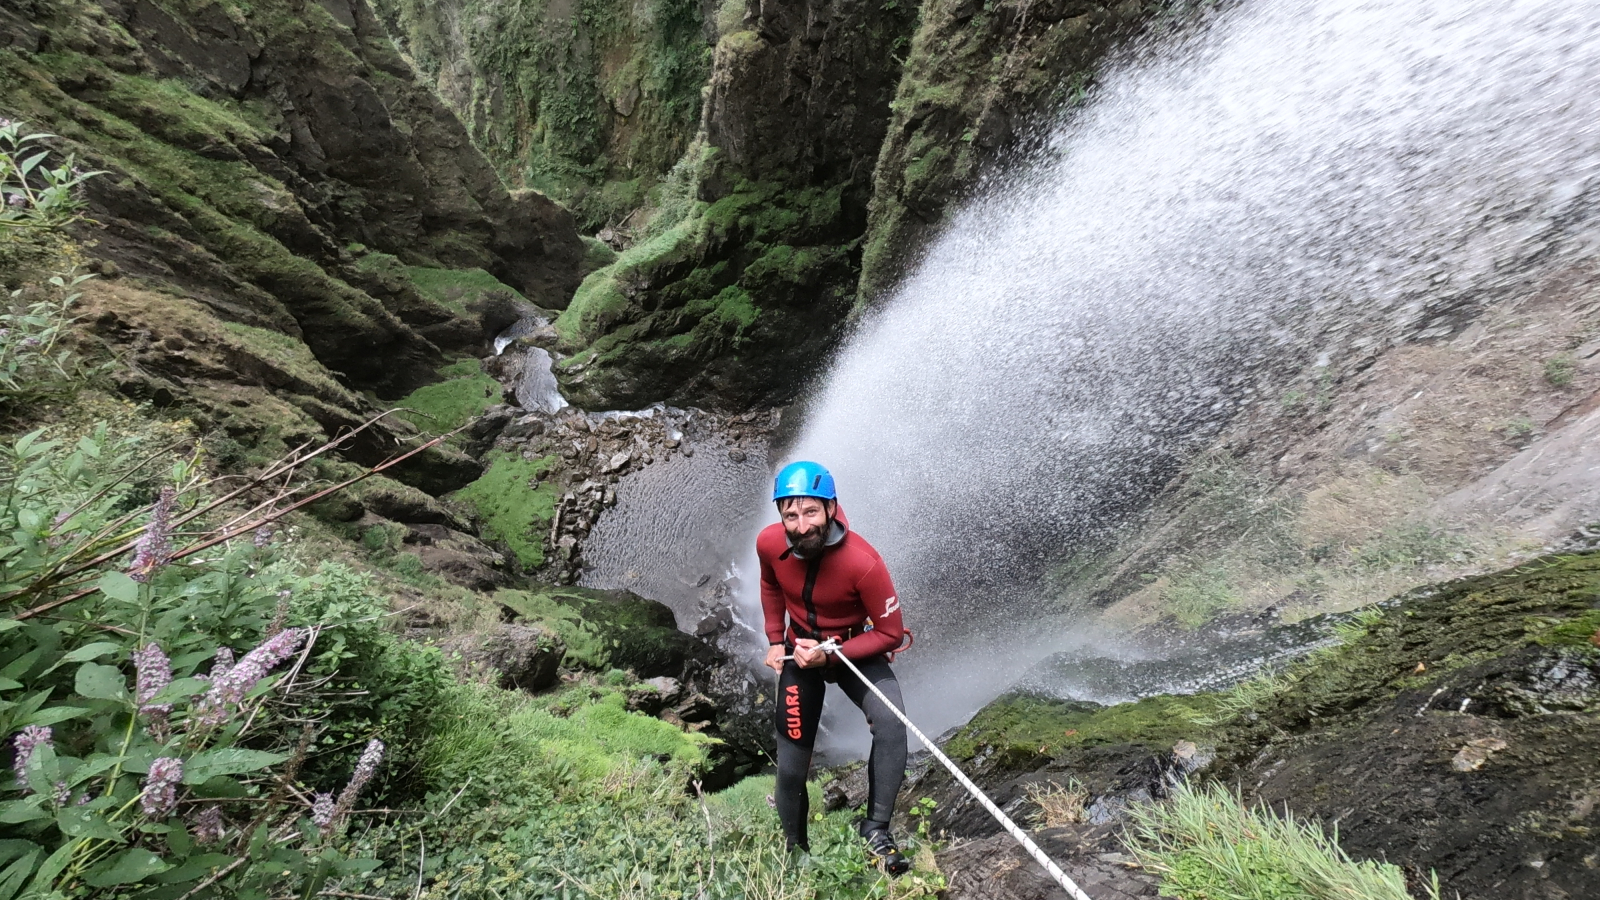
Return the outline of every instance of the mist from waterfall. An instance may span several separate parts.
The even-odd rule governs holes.
[[[1070,600],[1043,589],[1049,569],[1136,509],[1235,413],[1251,403],[1277,402],[1281,376],[1356,350],[1351,335],[1429,333],[1444,297],[1450,309],[1486,301],[1543,257],[1593,252],[1582,236],[1600,191],[1600,3],[1466,0],[1246,0],[1181,37],[1141,48],[1110,70],[1094,96],[1051,134],[1045,151],[982,187],[898,287],[859,328],[812,399],[803,433],[784,459],[816,458],[834,469],[851,523],[884,554],[920,642],[899,666],[910,712],[931,733],[958,723],[1040,656],[1093,637],[1045,620]],[[748,560],[741,618],[758,624],[753,559]]]

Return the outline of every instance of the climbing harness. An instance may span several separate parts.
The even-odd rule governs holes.
[[[831,653],[853,673],[884,703],[951,773],[990,813],[1001,825],[1064,890],[1076,900],[1092,900],[1032,840],[1025,831],[1018,826],[985,794],[919,729],[846,657],[838,652],[840,645],[837,640],[831,638],[817,647],[825,652]]]

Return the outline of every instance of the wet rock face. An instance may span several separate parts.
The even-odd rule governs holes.
[[[965,726],[940,739],[947,754],[1014,820],[1027,823],[1046,814],[1037,797],[1043,792],[1069,791],[1080,797],[1075,819],[1095,826],[1126,820],[1130,805],[1166,798],[1174,786],[1209,768],[1216,757],[1202,729],[1189,718],[1200,708],[1187,700],[1158,697],[1114,708],[1086,701],[1057,700],[1030,694],[1011,694],[998,699]],[[901,794],[903,805],[926,795],[937,803],[927,820],[935,832],[958,838],[981,838],[1003,833],[995,818],[929,755],[914,765]]]
[[[879,301],[937,234],[949,206],[1029,136],[1029,124],[1081,102],[1107,52],[1138,34],[1152,15],[1170,5],[1156,0],[1092,0],[1081,2],[930,0],[922,5],[921,17],[894,100],[894,110],[873,177],[874,189],[861,266],[859,303]]]
[[[714,6],[706,8],[696,0],[660,0],[646,4],[625,0],[599,0],[582,6],[537,0],[498,4],[471,4],[458,0],[424,3],[375,0],[374,5],[395,39],[468,126],[474,138],[510,183],[520,183],[534,172],[555,198],[577,213],[586,234],[622,220],[683,154],[700,121],[700,91],[708,73],[707,44],[715,41]]]
[[[1003,834],[956,844],[936,856],[941,870],[950,874],[948,897],[952,900],[1056,900],[1067,895],[1010,835]],[[1034,832],[1035,841],[1081,889],[1097,900],[1126,900],[1160,897],[1156,876],[1137,868],[1119,839],[1120,826],[1068,825]]]
[[[897,49],[913,27],[915,7],[859,0],[807,0],[801,3],[749,2],[742,29],[726,35],[717,45],[699,139],[684,161],[695,202],[680,220],[653,225],[660,233],[628,250],[585,283],[557,323],[564,351],[574,355],[556,369],[571,402],[590,408],[636,408],[654,402],[733,410],[786,403],[823,363],[839,336],[854,293],[860,234],[865,229],[872,163],[877,157],[899,68]]]
[[[1436,870],[1448,896],[1510,898],[1561,898],[1600,895],[1600,856],[1593,838],[1600,830],[1600,790],[1594,762],[1600,756],[1600,653],[1588,640],[1599,623],[1600,555],[1592,552],[1543,559],[1507,572],[1435,586],[1404,599],[1326,667],[1312,670],[1276,700],[1259,708],[1259,718],[1225,747],[1222,775],[1257,787],[1252,798],[1337,827],[1341,845],[1355,857],[1382,858],[1405,867],[1417,880]]]

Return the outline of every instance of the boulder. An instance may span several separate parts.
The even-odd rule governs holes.
[[[444,642],[443,648],[451,658],[457,671],[463,678],[490,682],[506,689],[518,689],[531,692],[542,690],[556,683],[560,663],[565,653],[565,644],[553,631],[536,625],[501,623],[487,632],[463,635]]]

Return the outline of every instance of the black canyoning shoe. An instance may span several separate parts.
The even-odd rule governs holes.
[[[912,864],[899,850],[887,828],[878,828],[870,831],[865,835],[869,859],[873,863],[879,866],[890,875],[897,877],[910,870]]]

